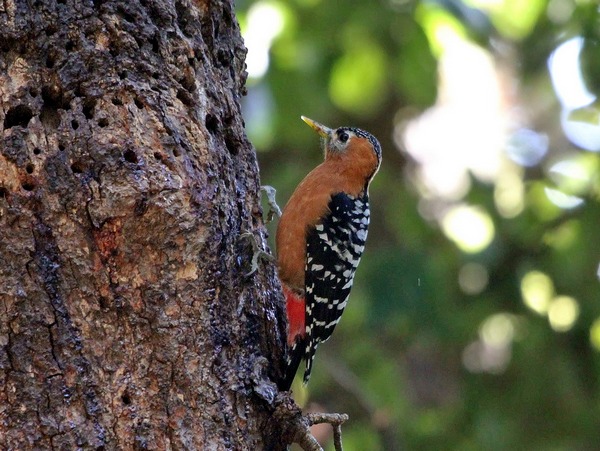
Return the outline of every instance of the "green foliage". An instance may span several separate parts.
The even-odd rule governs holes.
[[[592,97],[598,91],[598,11],[596,1],[553,0],[549,1],[407,0],[326,2],[322,0],[271,1],[238,3],[243,32],[249,30],[253,8],[267,4],[281,20],[282,28],[269,43],[269,68],[264,74],[250,78],[245,110],[248,132],[259,153],[262,182],[277,188],[281,207],[304,175],[322,159],[317,137],[299,119],[301,113],[331,126],[354,125],[378,135],[384,150],[383,165],[371,188],[372,222],[366,250],[346,312],[331,340],[319,349],[309,390],[298,389],[299,401],[350,414],[350,421],[343,427],[346,450],[557,450],[596,449],[600,440],[600,238],[600,176],[598,104]],[[485,113],[486,102],[445,116],[426,136],[446,133],[446,121],[453,120],[453,127],[466,126],[459,144],[441,141],[438,157],[457,155],[438,176],[464,177],[466,188],[447,195],[437,193],[422,175],[433,159],[415,151],[405,135],[418,117],[431,117],[448,98],[447,85],[470,79],[470,67],[465,63],[461,77],[442,79],[447,54],[479,47],[501,79],[499,107],[510,117],[507,135],[500,142],[498,171],[481,176],[477,153],[460,153],[481,125],[467,126]],[[582,51],[575,63],[588,90],[589,103],[562,107],[550,81],[548,59],[561,43],[580,35]],[[479,232],[491,233],[491,242],[477,241]],[[482,148],[496,139],[492,134]],[[462,166],[465,173],[451,172]]]

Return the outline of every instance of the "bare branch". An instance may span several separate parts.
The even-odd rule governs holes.
[[[293,442],[298,444],[304,451],[323,451],[323,449],[318,442],[311,433],[308,425],[303,427],[299,427],[296,432],[296,435]]]
[[[310,425],[326,423],[335,426],[339,426],[349,419],[349,417],[347,414],[331,413],[310,413],[306,415]]]
[[[281,392],[277,397],[274,418],[279,424],[283,439],[290,443],[296,443],[305,451],[322,451],[322,448],[310,431],[310,426],[317,424],[327,423],[332,425],[334,432],[334,444],[336,451],[343,451],[341,437],[341,425],[350,418],[346,414],[332,413],[311,413],[303,415],[300,409],[295,403],[288,392]]]
[[[334,437],[334,446],[336,451],[343,451],[342,445],[341,430],[341,425],[336,425],[333,427]]]
[[[342,445],[341,430],[341,425],[350,418],[347,414],[331,413],[311,413],[306,415],[306,417],[311,425],[318,424],[327,423],[332,425],[334,436],[334,446],[337,451],[343,451]]]

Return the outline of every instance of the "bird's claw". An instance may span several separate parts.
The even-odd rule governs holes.
[[[258,263],[259,259],[269,262],[274,262],[275,260],[273,256],[260,248],[256,238],[253,233],[249,232],[245,232],[240,235],[240,238],[244,239],[249,241],[252,247],[253,254],[251,261],[251,270],[243,276],[247,277],[258,271]]]
[[[271,186],[265,185],[260,187],[261,191],[265,193],[267,197],[267,202],[269,206],[269,210],[267,213],[267,217],[264,223],[268,223],[272,221],[275,215],[278,217],[281,217],[282,213],[280,208],[276,202],[275,195],[276,197],[276,189]]]

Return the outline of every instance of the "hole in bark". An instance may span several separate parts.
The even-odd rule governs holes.
[[[234,156],[238,154],[239,149],[236,141],[230,137],[228,135],[225,139],[225,143],[228,150]]]
[[[109,125],[109,122],[107,118],[102,118],[98,120],[98,125],[102,128],[103,128]]]
[[[69,40],[66,44],[65,46],[65,50],[69,52],[73,50],[75,47],[75,43],[73,41]]]
[[[26,172],[29,174],[32,174],[34,172],[34,168],[33,164],[29,163],[31,164],[27,164],[26,168]]]
[[[70,110],[70,104],[64,97],[62,89],[57,85],[47,85],[42,88],[42,98],[44,103],[44,107],[55,109],[60,109]]]
[[[158,72],[154,72],[152,75],[152,76],[154,79],[158,79],[160,77],[160,73]]]
[[[29,91],[30,95],[35,98],[36,97],[38,96],[39,92],[36,88],[30,88]]]
[[[159,161],[162,161],[163,157],[161,153],[157,152],[155,152],[154,155],[155,159]]]
[[[8,110],[4,119],[4,129],[8,129],[14,126],[20,126],[26,128],[33,115],[31,108],[25,105],[18,105]]]
[[[126,391],[121,397],[122,402],[126,405],[130,405],[131,404],[131,400],[130,396]]]
[[[143,109],[144,106],[140,98],[136,97],[134,100],[134,102],[137,108],[139,109]]]
[[[180,156],[180,152],[178,148],[174,148],[173,151],[173,153],[174,157],[178,157]]]
[[[75,162],[71,164],[71,171],[76,174],[79,174],[83,172],[83,168],[80,162]]]
[[[80,83],[79,85],[77,85],[74,91],[74,95],[77,97],[85,97],[85,93]]]
[[[55,86],[45,85],[42,89],[42,99],[45,106],[50,107],[57,108],[59,99],[62,95],[59,89]]]
[[[138,161],[137,155],[136,154],[133,150],[129,149],[124,152],[124,159],[128,162],[133,163],[137,163]]]
[[[49,55],[46,60],[46,67],[50,69],[54,67],[55,63],[55,58],[53,55]]]
[[[61,120],[57,110],[43,105],[40,115],[40,120],[45,128],[53,129],[52,128],[56,129],[60,124]]]
[[[148,202],[146,197],[143,197],[137,201],[134,208],[134,212],[136,216],[143,216],[146,212],[148,209]]]
[[[41,153],[41,149],[36,147],[37,148],[34,148],[33,152],[35,155],[39,155]]]
[[[93,118],[94,116],[94,110],[97,103],[97,100],[92,98],[88,98],[83,104],[83,113],[85,117],[89,120]]]
[[[45,33],[48,37],[53,35],[57,30],[57,29],[56,25],[52,24],[46,28]]]
[[[102,6],[102,4],[106,1],[104,0],[93,0],[94,7],[98,8],[98,7]]]
[[[22,188],[27,191],[32,191],[35,187],[33,183],[31,182],[23,182],[22,184]]]
[[[0,198],[5,198],[7,197],[8,191],[5,187],[0,187]]]
[[[65,4],[66,2],[66,0],[57,0],[57,3],[60,4]]]
[[[124,20],[128,22],[133,23],[135,22],[135,20],[132,14],[127,11],[123,9],[120,9],[119,12],[122,16]]]
[[[220,63],[223,67],[229,67],[231,64],[231,57],[230,52],[222,49],[220,49],[217,53],[217,58]]]
[[[207,114],[206,118],[205,123],[207,129],[211,134],[215,134],[218,132],[219,128],[219,121],[216,116],[215,116],[211,114]]]
[[[103,296],[101,296],[98,298],[98,302],[101,308],[103,309],[107,309],[109,306],[109,302],[107,298]]]
[[[153,36],[151,40],[150,41],[152,45],[152,50],[154,53],[158,53],[159,51],[159,40],[158,36]]]
[[[193,105],[193,100],[189,93],[185,90],[183,88],[179,88],[177,93],[177,97],[184,105],[189,106]]]
[[[128,74],[129,73],[125,70],[118,72],[118,75],[120,79],[124,79],[127,78]],[[114,54],[113,56],[115,56]]]
[[[58,145],[58,149],[61,151],[64,151],[65,150],[65,146],[63,144],[59,143]]]
[[[79,128],[79,124],[78,121],[74,120],[72,120],[71,123],[72,128],[75,130]]]
[[[123,101],[122,103],[121,99],[115,97],[115,98],[112,99],[112,104],[116,106],[121,106],[123,105]]]

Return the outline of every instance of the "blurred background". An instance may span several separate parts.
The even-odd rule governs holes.
[[[259,154],[262,184],[275,186],[282,208],[296,185],[322,158],[318,137],[300,119],[301,113],[330,126],[353,125],[372,132],[383,144],[384,162],[370,190],[372,219],[367,246],[346,312],[332,339],[320,347],[308,389],[296,381],[294,397],[308,409],[349,413],[351,419],[343,428],[345,450],[600,450],[600,142],[600,19],[597,0],[327,0],[238,0],[238,16],[248,49],[249,95],[243,100],[247,131]],[[315,432],[331,450],[327,428]]]

